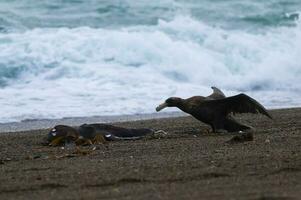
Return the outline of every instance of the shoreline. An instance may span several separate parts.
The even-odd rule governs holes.
[[[69,117],[53,119],[33,119],[23,120],[19,122],[0,123],[0,133],[14,132],[25,131],[45,129],[51,128],[58,124],[62,124],[72,126],[77,126],[81,124],[88,123],[108,123],[127,122],[156,119],[173,118],[186,116],[190,116],[184,112],[178,111],[172,111],[170,112],[151,113],[143,114],[124,115],[102,116],[80,117]],[[297,109],[301,107],[290,107],[288,108],[284,108],[268,109],[268,111],[273,111]]]
[[[54,119],[33,119],[23,120],[19,122],[0,123],[0,128],[1,132],[0,133],[25,131],[45,129],[53,127],[56,125],[61,124],[72,126],[77,126],[81,124],[88,123],[107,123],[128,122],[142,120],[169,118],[188,116],[188,114],[178,111],[173,112],[168,112],[156,113],[142,114],[124,115],[102,116],[80,117],[69,117]]]

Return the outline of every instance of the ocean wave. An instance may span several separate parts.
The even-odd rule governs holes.
[[[263,26],[271,27],[288,26],[296,26],[298,21],[299,21],[299,17],[300,13],[296,12],[287,13],[283,12],[284,13],[268,13],[264,15],[257,15],[245,16],[240,19],[247,22],[251,22],[252,24],[256,24],[262,27]]]
[[[299,24],[294,27],[278,27],[263,33],[252,33],[236,30],[227,30],[217,27],[210,26],[189,16],[180,16],[171,21],[159,20],[156,25],[109,29],[84,27],[72,28],[37,28],[23,32],[7,33],[0,33],[0,84],[1,88],[0,104],[5,106],[0,112],[1,116],[6,116],[2,121],[9,120],[17,121],[26,118],[53,118],[71,116],[82,116],[128,114],[153,112],[154,106],[168,96],[181,96],[185,97],[198,94],[206,94],[210,92],[210,86],[215,85],[220,87],[230,94],[241,91],[246,91],[252,94],[266,105],[273,107],[286,105],[282,100],[271,94],[289,94],[293,97],[287,105],[298,105],[298,98],[292,94],[300,92],[301,80],[300,52],[301,40],[301,28]],[[268,97],[260,95],[265,90]]]

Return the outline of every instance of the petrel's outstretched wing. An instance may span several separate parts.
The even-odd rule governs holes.
[[[213,99],[221,99],[226,98],[226,97],[223,92],[219,89],[213,86],[211,87],[213,91],[214,92],[210,95],[206,97],[208,98]]]
[[[253,113],[255,114],[260,113],[272,119],[271,115],[268,112],[261,104],[254,99],[242,93],[237,95],[229,97],[223,99],[211,100],[203,102],[204,106],[209,107],[216,112],[221,114],[225,116],[231,113]]]

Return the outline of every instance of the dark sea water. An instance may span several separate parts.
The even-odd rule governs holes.
[[[133,114],[154,112],[154,108],[167,97],[172,96],[188,97],[194,95],[209,95],[210,86],[214,85],[224,90],[227,95],[244,92],[257,99],[269,108],[292,107],[301,106],[301,26],[300,22],[301,0],[269,0],[265,1],[253,0],[240,1],[236,0],[159,0],[147,1],[119,0],[0,0],[0,123],[30,119]]]

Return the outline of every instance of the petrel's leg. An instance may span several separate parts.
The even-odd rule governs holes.
[[[224,129],[228,131],[228,132],[232,132],[247,131],[252,130],[252,127],[250,127],[246,125],[240,123],[233,118],[231,117],[227,117],[226,119],[225,117],[224,125]]]
[[[210,124],[210,125],[212,129],[212,131],[214,134],[216,130],[214,125],[212,124]],[[208,132],[209,132],[209,131],[208,130]]]
[[[228,130],[224,128],[224,119],[215,119],[214,123],[211,125],[213,132],[214,133],[227,133],[228,131]]]

